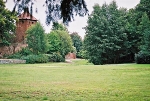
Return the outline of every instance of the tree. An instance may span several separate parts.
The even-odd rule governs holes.
[[[50,22],[54,22],[59,20],[62,19],[64,24],[69,24],[67,23],[73,20],[75,15],[84,16],[89,13],[88,12],[87,6],[84,0],[45,0],[45,4],[43,5],[45,5],[47,9],[46,11],[46,15],[47,19],[46,20],[46,24],[50,25]],[[13,11],[15,11],[17,7],[18,14],[22,12],[23,9],[24,11],[24,8],[28,7],[30,9],[30,13],[32,14],[33,8],[33,4],[36,3],[35,0],[14,0],[15,5]]]
[[[72,32],[74,33],[70,34],[73,44],[73,45],[76,49],[77,53],[77,56],[79,56],[79,52],[81,51],[82,47],[82,40],[80,36],[79,36],[77,32]]]
[[[9,11],[9,10],[5,8],[5,4],[4,4],[3,0],[0,0],[0,13],[1,11],[0,16],[0,46],[10,45],[13,41],[13,37],[16,35],[14,35],[15,31],[15,23],[17,19],[17,17],[15,13],[11,13],[11,11]]]
[[[68,32],[68,29],[62,24],[57,23],[59,22],[53,22],[52,29],[53,30],[60,30]]]
[[[150,20],[150,0],[140,0],[140,3],[136,6],[135,10],[137,11],[138,15],[138,17],[142,18],[142,16],[144,12],[145,12],[148,16]]]
[[[46,53],[50,54],[55,52],[59,52],[60,54],[61,48],[61,41],[59,37],[59,36],[56,31],[52,31],[48,34],[47,35],[48,43],[49,45],[48,52]]]
[[[73,50],[71,37],[70,36],[66,31],[56,30],[55,30],[51,32],[47,35],[48,37],[48,42],[50,47],[49,48],[49,49],[48,53],[59,52],[64,58],[65,56],[66,55]]]
[[[87,51],[89,57],[89,61],[97,65],[101,64],[110,63],[118,63],[120,58],[126,55],[126,51],[127,41],[127,36],[125,32],[124,24],[126,24],[126,21],[124,16],[126,15],[126,10],[124,9],[118,9],[115,1],[112,1],[109,5],[105,4],[101,7],[99,5],[95,5],[94,8],[94,10],[88,19],[88,25],[86,28],[86,36],[84,42],[85,48]]]
[[[140,31],[143,37],[142,40],[140,49],[143,53],[148,54],[150,55],[150,21],[146,13],[144,13],[143,17],[142,15],[142,20],[140,24],[140,30],[142,31]]]
[[[37,23],[34,25],[33,25],[30,27],[29,28],[26,33],[27,33],[27,42],[28,46],[33,52],[34,53],[36,54],[43,53],[47,52],[47,46],[48,48],[47,43],[47,41],[45,36],[45,32],[41,24],[39,22]]]
[[[129,56],[128,59],[131,58],[132,58],[133,61],[134,59],[134,54],[138,52],[139,51],[138,47],[139,49],[139,43],[141,39],[141,36],[138,31],[138,27],[136,18],[137,14],[135,11],[135,9],[130,9],[127,14],[126,19],[127,19],[127,23],[125,25],[125,33],[127,34],[128,44],[128,49],[127,47],[128,51],[128,54],[130,54],[130,58]]]
[[[64,59],[65,57],[65,55],[72,51],[73,51],[72,41],[70,36],[68,32],[66,27],[62,24],[57,23],[59,22],[54,22],[52,26],[53,26],[52,29],[52,31],[46,36],[48,37],[49,49],[48,53],[52,53],[56,52],[60,53],[63,57]]]
[[[86,35],[84,41],[84,45],[85,49],[87,52],[87,54],[89,61],[93,63],[98,65],[99,64],[103,64],[103,60],[104,60],[103,54],[105,50],[104,51],[104,47],[108,47],[103,45],[101,44],[104,43],[108,41],[107,39],[104,39],[108,36],[105,34],[107,30],[105,26],[109,25],[108,24],[105,18],[102,14],[103,14],[103,10],[106,10],[101,8],[103,7],[101,7],[97,4],[92,8],[94,9],[91,15],[89,16],[88,21],[88,26],[86,26]],[[107,7],[106,3],[105,5],[104,3],[103,8]]]

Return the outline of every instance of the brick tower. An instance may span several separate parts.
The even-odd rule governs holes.
[[[22,13],[22,14],[18,16],[19,20],[19,21],[16,22],[16,35],[15,42],[18,43],[23,43],[24,45],[25,41],[26,33],[25,34],[26,31],[29,27],[37,22],[37,19],[30,14],[27,8],[26,10],[25,8],[24,13]]]

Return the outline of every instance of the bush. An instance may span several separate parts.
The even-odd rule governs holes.
[[[59,54],[61,53],[55,53],[51,54],[47,54],[48,57],[50,62],[64,62],[65,60],[65,58],[61,55]]]
[[[30,64],[39,63],[47,63],[49,60],[47,55],[43,54],[38,54],[40,55],[29,55],[21,58],[27,61],[25,62],[27,63],[32,63]]]
[[[6,57],[9,59],[20,59],[22,57],[33,54],[31,50],[27,48],[24,48],[20,51],[15,53],[8,56]]]
[[[22,55],[18,52],[18,53],[13,54],[8,56],[5,56],[9,59],[20,59]]]
[[[23,56],[25,56],[33,54],[31,50],[28,48],[24,48],[20,51],[18,52]]]
[[[77,56],[77,58],[88,59],[87,56],[86,52],[88,51],[85,50],[81,50],[76,54]]]
[[[142,53],[144,52],[139,52],[139,53],[135,55],[135,60],[137,64],[150,64],[150,54]]]

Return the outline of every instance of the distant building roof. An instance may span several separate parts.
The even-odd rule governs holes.
[[[27,12],[25,12],[18,16],[19,19],[30,20],[36,20],[37,22],[37,19],[29,13]]]

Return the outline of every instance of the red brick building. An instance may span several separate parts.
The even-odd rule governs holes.
[[[20,19],[16,22],[16,36],[14,40],[16,42],[11,44],[13,45],[8,46],[0,47],[0,57],[1,59],[3,55],[6,54],[12,54],[16,52],[21,50],[23,48],[27,46],[26,42],[25,44],[26,31],[29,27],[37,22],[37,19],[31,15],[28,11],[28,9],[26,9],[26,11],[17,17]]]
[[[26,31],[29,27],[37,22],[37,19],[28,12],[28,10],[25,10],[25,12],[18,16],[19,20],[19,21],[16,22],[16,35],[15,42],[18,43],[25,43]]]

